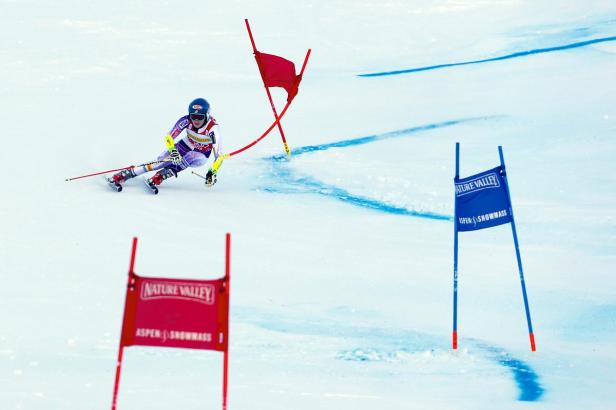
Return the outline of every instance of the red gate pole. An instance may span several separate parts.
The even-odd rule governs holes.
[[[122,325],[122,332],[119,344],[119,350],[118,354],[116,371],[113,395],[112,404],[111,410],[116,410],[117,406],[117,401],[123,356],[124,344],[123,346],[124,327],[126,316],[126,300],[124,309]],[[126,298],[128,299],[129,286],[131,286],[132,276],[134,273],[134,265],[136,253],[137,243],[137,237],[134,237],[133,240],[132,248],[127,287],[127,291]]]
[[[227,403],[228,381],[228,347],[227,347],[224,352],[223,376],[223,403],[222,408],[223,410],[227,410]]]
[[[300,71],[299,76],[302,77],[308,61],[309,57],[311,53],[311,49],[308,49],[307,53],[304,60],[302,67]]]
[[[254,39],[247,19],[245,19],[245,22],[251,42],[256,60],[264,85],[269,101],[277,122],[277,127],[278,127],[287,156],[291,155],[281,124],[279,121],[279,117],[272,98],[270,91],[265,82],[263,75],[263,70],[258,56],[256,47]]]
[[[121,371],[121,367],[123,355],[124,346],[120,343],[119,351],[118,355],[116,372],[115,379],[114,392],[113,390],[112,410],[116,410],[117,406],[117,398]]]
[[[226,251],[225,272],[227,296],[227,307],[226,314],[227,332],[225,342],[225,346],[223,364],[223,398],[222,409],[227,410],[228,377],[228,368],[229,346],[229,315],[230,293],[230,255],[231,237],[230,233],[226,233]]]

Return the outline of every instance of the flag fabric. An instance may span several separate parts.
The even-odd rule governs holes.
[[[264,82],[267,87],[283,87],[288,93],[287,101],[289,102],[297,95],[299,84],[301,80],[301,76],[296,74],[295,64],[287,59],[275,55],[263,53],[255,50],[255,55]]]
[[[221,351],[226,351],[228,344],[228,320],[229,296],[226,279],[208,280],[183,280],[141,277],[133,273],[130,279],[126,297],[125,317],[122,330],[122,346],[135,345],[203,349]]]
[[[455,179],[456,222],[459,231],[470,231],[483,229],[508,223],[512,221],[511,207],[503,167],[501,166],[461,179]]]

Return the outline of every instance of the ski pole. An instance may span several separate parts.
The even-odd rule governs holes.
[[[200,174],[193,171],[191,171],[192,174],[197,176],[205,180],[207,180],[206,177],[205,177]]]
[[[166,158],[162,160],[158,160],[138,165],[133,165],[120,168],[103,171],[98,172],[79,176],[65,179],[65,181],[70,181],[89,177],[108,173],[115,172],[138,167],[167,162],[169,162],[170,158]]]
[[[108,173],[120,171],[132,168],[134,168],[135,167],[131,165],[131,166],[120,168],[108,170],[80,176],[65,179],[66,182],[75,180],[94,176]]]
[[[205,184],[206,186],[211,188],[215,183],[216,181],[215,173],[213,174],[211,179],[210,180],[202,175],[193,171],[191,171],[192,174],[204,180],[205,180]]]

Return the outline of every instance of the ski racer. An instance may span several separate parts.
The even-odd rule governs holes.
[[[213,152],[214,161],[222,155],[220,128],[216,121],[210,114],[210,104],[204,98],[197,98],[188,105],[188,114],[179,118],[166,137],[174,140],[186,129],[186,135],[179,139],[176,144],[158,156],[157,161],[139,166],[122,170],[107,179],[111,186],[118,191],[122,191],[122,183],[137,176],[150,171],[157,171],[154,175],[144,181],[154,193],[158,193],[158,186],[165,180],[190,167],[199,167],[205,165]],[[206,175],[206,185],[211,187],[217,182],[216,170],[210,168]]]

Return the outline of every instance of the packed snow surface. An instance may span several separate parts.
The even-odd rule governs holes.
[[[232,233],[229,409],[616,409],[616,281],[616,180],[613,173],[616,144],[616,3],[598,0],[561,2],[516,0],[324,1],[197,2],[0,0],[0,119],[5,132],[0,254],[0,409],[110,409],[132,236],[140,237],[135,269],[139,275],[178,278],[215,278],[224,275],[224,234]],[[65,178],[151,161],[164,149],[163,136],[195,97],[207,97],[220,124],[227,152],[248,144],[272,123],[273,117],[252,53],[243,18],[249,18],[258,49],[301,63],[308,48],[313,49],[298,95],[282,122],[293,156],[287,161],[277,129],[254,147],[226,161],[212,190],[188,171],[162,184],[159,195],[151,195],[139,180],[129,181],[121,194],[111,191],[100,176],[68,182]],[[212,409],[221,407],[222,356],[210,351],[132,347],[125,349],[118,409]],[[461,177],[499,165],[498,146],[503,146],[537,347],[531,354],[510,225],[460,235],[458,351],[451,350],[453,259],[453,181],[455,142],[461,142]],[[278,88],[272,92],[277,106],[284,106],[285,94]]]

